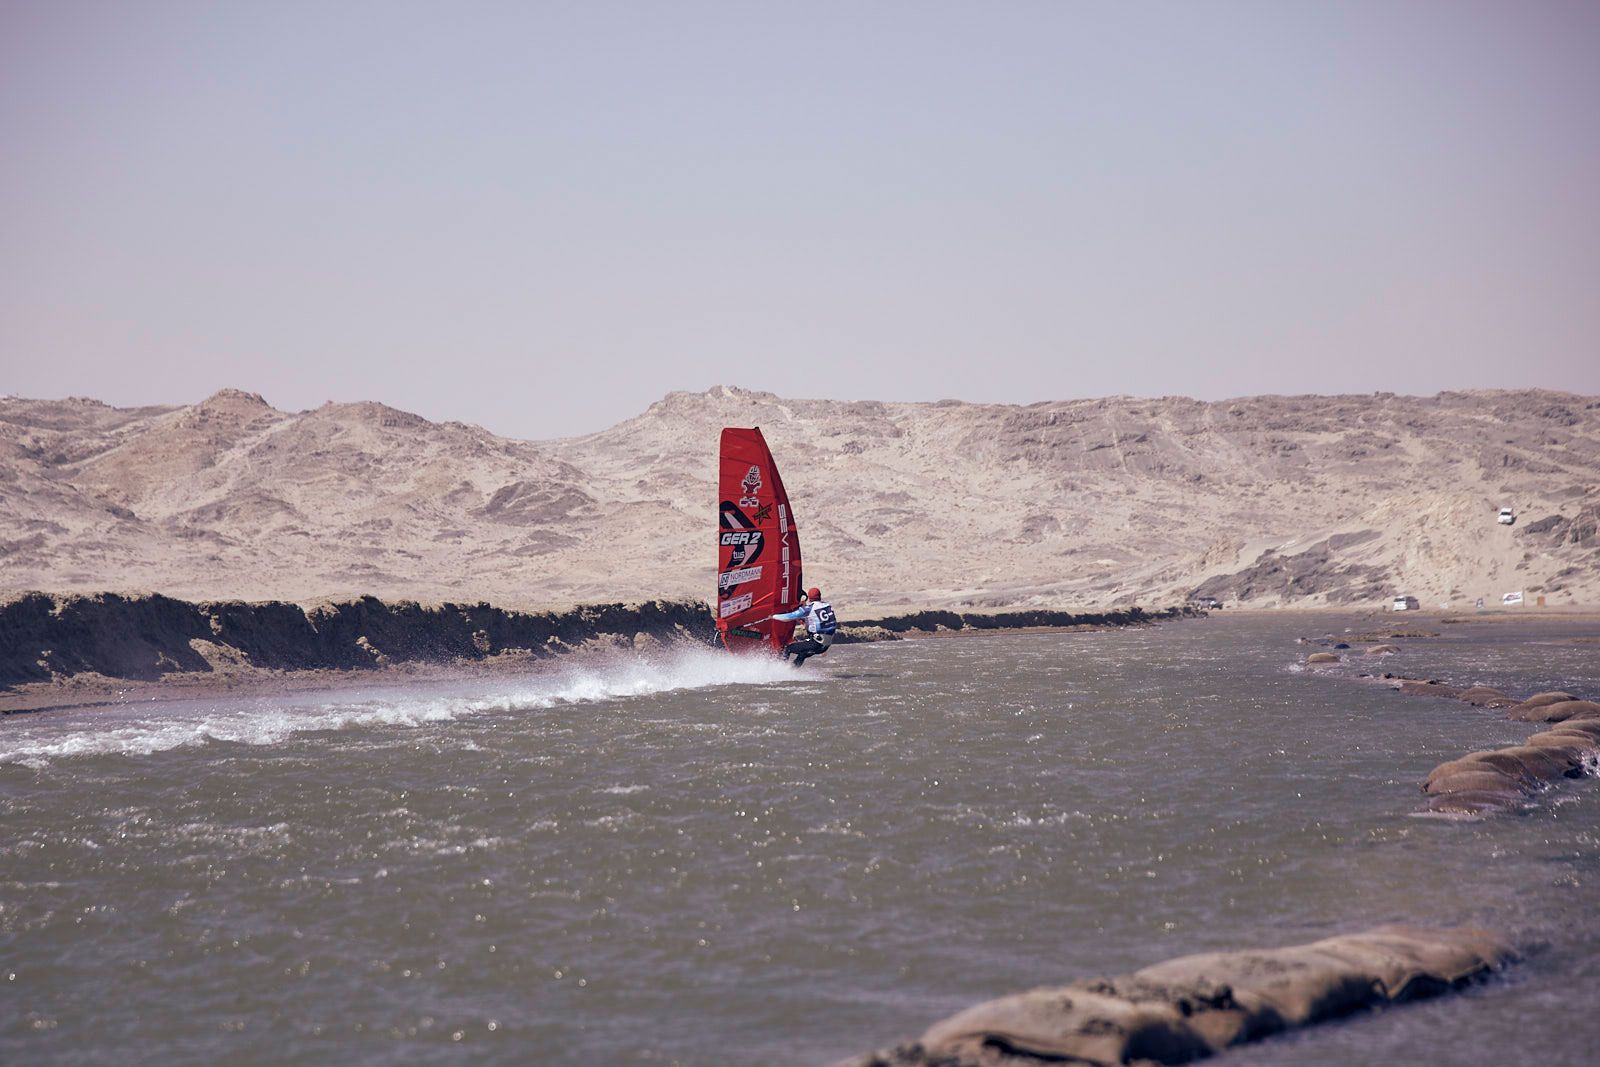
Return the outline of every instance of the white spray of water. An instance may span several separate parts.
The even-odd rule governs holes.
[[[652,694],[725,685],[763,685],[796,680],[794,670],[778,659],[762,656],[737,656],[705,649],[682,649],[656,656],[631,656],[451,695],[392,690],[248,700],[228,705],[181,704],[139,712],[101,710],[22,716],[0,728],[0,763],[18,763],[41,769],[56,760],[83,755],[144,755],[212,741],[268,746],[296,734],[373,726],[412,727],[455,720],[483,712],[536,710],[570,704],[623,700]]]

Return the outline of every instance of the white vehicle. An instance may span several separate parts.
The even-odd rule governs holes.
[[[1502,507],[1498,513],[1498,523],[1506,525],[1514,524],[1515,520],[1515,515],[1512,507]]]
[[[1394,599],[1392,606],[1392,611],[1420,610],[1420,603],[1416,597],[1408,596],[1399,596]]]

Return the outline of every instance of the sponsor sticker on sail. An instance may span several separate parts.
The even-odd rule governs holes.
[[[725,618],[749,609],[753,603],[753,595],[748,593],[727,600],[721,603],[719,611],[720,617]]]
[[[747,582],[759,579],[763,569],[760,565],[721,572],[719,576],[719,585],[721,589],[726,590]]]

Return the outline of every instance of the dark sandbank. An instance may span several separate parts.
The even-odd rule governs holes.
[[[693,600],[579,606],[566,611],[524,612],[478,604],[388,602],[372,597],[308,607],[289,602],[189,602],[155,594],[54,595],[28,592],[0,604],[0,713],[194,696],[223,691],[301,691],[371,684],[378,671],[409,683],[505,670],[526,672],[553,658],[672,643],[706,643],[712,631],[710,606]],[[1148,611],[1135,607],[1108,612],[1020,611],[990,614],[929,611],[856,621],[840,630],[839,644],[1024,629],[1094,630],[1203,616],[1206,612],[1190,607]]]

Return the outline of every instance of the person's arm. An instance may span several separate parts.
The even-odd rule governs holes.
[[[803,605],[788,613],[776,614],[769,617],[771,620],[786,621],[798,620],[805,617],[809,608]]]

